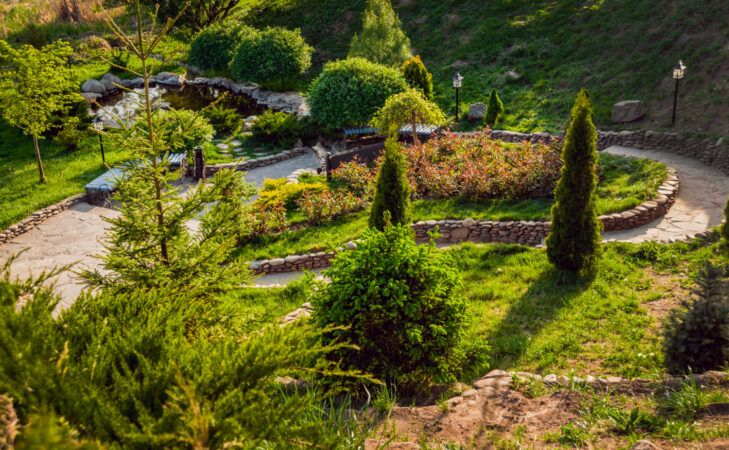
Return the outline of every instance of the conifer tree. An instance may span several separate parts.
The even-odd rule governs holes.
[[[415,57],[403,63],[403,73],[410,86],[420,90],[428,100],[432,100],[433,94],[433,88],[432,75],[426,68],[422,62],[420,56],[416,55]]]
[[[136,6],[137,35],[128,35],[107,15],[107,22],[129,53],[139,58],[142,67],[139,72],[129,71],[144,80],[143,94],[137,105],[140,124],[131,124],[122,118],[115,118],[122,130],[106,133],[113,145],[130,150],[138,159],[124,167],[124,175],[117,180],[118,192],[115,198],[120,204],[121,215],[108,220],[111,224],[105,244],[106,252],[102,257],[102,270],[86,271],[83,274],[89,286],[110,288],[129,291],[142,287],[151,288],[165,285],[171,281],[206,298],[214,298],[217,294],[246,283],[250,278],[248,271],[239,271],[232,263],[221,268],[236,243],[229,224],[235,211],[228,202],[219,202],[236,184],[235,173],[228,171],[219,172],[211,183],[200,183],[182,197],[175,181],[181,175],[177,172],[167,170],[167,155],[206,122],[199,120],[200,112],[194,114],[169,112],[164,120],[158,119],[160,108],[152,104],[150,97],[150,76],[155,70],[152,54],[162,38],[175,21],[170,18],[163,28],[146,33],[142,31],[142,15],[138,2]],[[194,224],[198,219],[200,225],[196,231]],[[199,216],[203,211],[207,211],[201,220]]]
[[[578,95],[571,113],[572,121],[566,135],[562,156],[563,164],[561,175],[555,193],[556,202],[551,211],[551,231],[546,241],[549,260],[559,269],[574,272],[588,272],[595,267],[601,238],[600,234],[602,226],[597,216],[596,197],[597,177],[596,172],[597,158],[596,143],[597,139],[596,128],[592,120],[593,109],[588,92],[583,90]]]
[[[389,66],[399,66],[405,61],[411,58],[410,41],[402,29],[402,24],[393,9],[390,0],[369,0],[362,17],[362,30],[360,34],[353,37],[348,54],[348,58],[361,57],[377,63]]]
[[[389,137],[386,142],[382,165],[377,178],[374,198],[369,217],[369,226],[383,231],[387,222],[384,216],[386,211],[389,212],[390,222],[394,225],[409,225],[411,220],[410,201],[410,189],[406,173],[406,165],[404,156],[399,150],[399,145],[395,137]]]
[[[492,89],[490,94],[488,106],[486,115],[485,120],[486,124],[493,126],[497,121],[504,109],[503,103],[499,97],[496,89]]]

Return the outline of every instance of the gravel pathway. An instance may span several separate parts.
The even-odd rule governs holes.
[[[670,153],[658,151],[646,151],[620,147],[611,147],[607,151],[614,154],[646,157],[661,161],[678,170],[680,183],[679,196],[671,209],[664,217],[638,228],[604,234],[604,238],[635,242],[676,238],[703,231],[719,224],[723,218],[723,209],[729,194],[729,178],[718,170],[692,159]],[[0,247],[0,261],[5,261],[10,255],[27,248],[28,250],[17,259],[12,268],[13,274],[22,278],[67,264],[74,264],[73,270],[97,267],[99,262],[93,257],[104,250],[99,240],[104,236],[105,217],[112,217],[119,213],[113,210],[80,203],[48,220],[36,228]],[[317,167],[318,162],[312,153],[273,165],[251,170],[245,179],[260,186],[265,178],[278,178],[287,176],[297,169]],[[83,287],[74,273],[66,272],[54,278],[58,292],[63,296],[60,308],[68,307]],[[283,285],[302,276],[301,272],[261,276],[255,281],[261,288]]]

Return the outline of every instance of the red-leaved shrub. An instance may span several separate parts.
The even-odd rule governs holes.
[[[305,192],[299,200],[297,200],[297,204],[304,215],[314,224],[320,224],[334,219],[343,215],[363,209],[367,206],[367,201],[365,198],[356,196],[351,192],[341,189],[313,192],[309,191]]]

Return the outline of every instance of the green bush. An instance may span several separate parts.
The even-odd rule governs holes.
[[[411,59],[404,62],[402,69],[404,76],[410,85],[412,87],[420,90],[428,100],[432,100],[433,94],[433,89],[432,74],[428,72],[426,68],[422,62],[420,57],[417,55]]]
[[[54,138],[54,142],[63,147],[70,150],[76,150],[78,145],[88,134],[88,128],[81,126],[81,121],[78,117],[70,116],[65,119],[59,132]]]
[[[251,132],[254,139],[261,143],[270,143],[277,147],[290,148],[299,140],[303,131],[303,122],[299,121],[296,115],[269,110],[258,116],[251,127]]]
[[[458,273],[444,253],[436,253],[434,243],[420,247],[414,242],[411,229],[406,225],[398,226],[388,224],[383,231],[372,229],[365,231],[355,250],[339,252],[326,274],[332,283],[320,283],[312,298],[313,319],[320,326],[337,325],[347,327],[323,335],[327,342],[350,342],[360,347],[359,351],[344,350],[333,355],[350,367],[365,371],[390,384],[396,384],[399,390],[416,391],[432,382],[445,382],[453,380],[453,375],[463,360],[463,352],[460,346],[464,328],[465,301],[455,292],[460,284]]]
[[[351,58],[360,57],[376,63],[391,66],[400,66],[403,62],[412,57],[409,40],[403,31],[401,22],[394,11],[390,0],[369,0],[362,16],[362,30],[360,34],[356,34],[352,39],[347,57]]]
[[[490,94],[488,106],[487,111],[485,118],[486,124],[493,126],[504,111],[503,103],[500,99],[496,90],[497,89],[492,89]]]
[[[596,149],[597,141],[596,128],[592,120],[592,106],[587,91],[582,90],[578,95],[571,113],[572,122],[567,132],[562,153],[563,165],[555,193],[556,202],[551,210],[551,224],[550,233],[546,241],[549,260],[559,269],[571,272],[589,272],[595,267],[600,244],[602,223],[598,220],[596,201],[597,176],[596,171],[598,157]]]
[[[153,116],[153,121],[157,127],[157,131],[163,130],[160,137],[169,145],[172,150],[190,150],[196,146],[200,146],[211,141],[215,131],[213,127],[205,117],[190,110],[181,109],[175,110],[161,111]],[[139,121],[136,126],[146,130],[146,123],[143,121]]]
[[[234,108],[226,108],[221,105],[214,105],[204,111],[204,115],[208,120],[218,134],[232,134],[242,126],[243,118]]]
[[[188,61],[192,64],[203,70],[214,70],[227,69],[233,57],[236,48],[238,44],[243,37],[256,35],[257,30],[247,26],[236,27],[225,24],[223,25],[215,25],[204,29],[196,35],[191,45],[189,53]]]
[[[268,179],[263,182],[263,188],[256,203],[265,206],[273,206],[280,202],[289,210],[295,208],[297,200],[299,200],[305,192],[318,193],[328,189],[327,185],[323,183],[288,183],[285,178],[272,180]]]
[[[367,123],[377,111],[385,105],[387,99],[394,94],[406,91],[408,86],[401,72],[395,69],[373,63],[361,58],[350,59],[327,63],[323,71],[314,82],[307,100],[311,110],[311,117],[318,123],[330,128],[341,128],[347,126]]]
[[[407,177],[407,169],[404,157],[400,151],[399,146],[395,138],[388,138],[385,144],[385,149],[382,164],[376,180],[374,200],[370,211],[369,226],[383,230],[388,220],[395,224],[409,225],[411,220],[410,201],[410,188]],[[386,213],[388,218],[384,218]]]
[[[120,48],[116,49],[112,49],[110,55],[109,60],[112,64],[110,65],[109,72],[116,74],[122,74],[127,73],[127,69],[130,61],[131,55],[123,49]]]
[[[304,73],[311,66],[311,59],[314,49],[306,43],[299,30],[289,30],[282,28],[273,28],[269,27],[259,33],[242,36],[234,57],[230,64],[230,71],[232,76],[239,81],[252,81],[262,83],[271,80],[280,80],[282,89],[285,85],[285,79],[298,76]]]
[[[682,300],[681,308],[673,309],[667,319],[663,334],[664,363],[669,372],[675,374],[682,374],[690,372],[698,373],[723,368],[729,361],[729,304],[726,297],[722,295],[720,283],[721,271],[707,263],[706,267],[700,271],[696,280],[697,288],[693,290],[696,297]]]

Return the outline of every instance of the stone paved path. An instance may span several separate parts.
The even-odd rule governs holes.
[[[697,233],[719,224],[723,217],[724,204],[729,195],[729,178],[719,171],[692,159],[660,151],[645,151],[620,147],[610,147],[609,153],[647,157],[662,161],[678,170],[680,183],[679,197],[667,215],[651,223],[635,229],[615,232],[605,233],[604,238],[624,241],[639,242],[650,239],[669,239]],[[25,248],[30,248],[17,259],[12,269],[14,275],[23,277],[59,266],[76,263],[74,269],[97,267],[98,262],[93,257],[104,249],[99,241],[104,235],[105,224],[103,217],[111,217],[118,213],[112,210],[81,203],[53,217],[29,232],[0,247],[0,261],[5,261],[8,256]],[[316,160],[311,154],[289,160],[282,163],[250,171],[246,178],[260,186],[264,178],[285,177],[298,168],[315,167]],[[63,299],[60,307],[67,307],[83,288],[74,273],[66,272],[55,278],[56,286]],[[267,275],[256,279],[259,286],[283,285],[301,276],[300,273]]]

